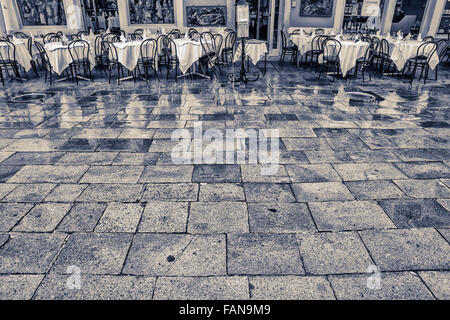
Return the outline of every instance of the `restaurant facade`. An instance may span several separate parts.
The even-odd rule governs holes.
[[[224,28],[235,28],[236,0],[1,0],[0,21],[0,33],[9,33],[17,31],[36,34],[60,30],[66,33],[75,33],[81,30],[95,29],[122,29],[128,32],[138,29],[166,29],[177,28],[181,29],[194,28],[201,29]],[[416,33],[426,36],[448,37],[450,14],[450,0],[249,0],[250,10],[250,37],[267,41],[271,55],[278,55],[281,44],[280,30],[289,31],[297,28],[310,29],[322,28],[331,29],[333,33],[371,30],[383,33],[400,31]]]

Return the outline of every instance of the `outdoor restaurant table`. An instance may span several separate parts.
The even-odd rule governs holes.
[[[27,43],[21,40],[12,40],[13,44],[14,44],[16,49],[15,56],[17,63],[25,69],[25,71],[29,71],[30,70],[32,66],[31,65],[32,58],[29,52],[27,47]],[[2,43],[1,45],[0,43],[0,52],[3,56],[7,56],[7,52],[6,52],[8,47],[6,44]]]
[[[68,45],[60,42],[51,42],[53,43],[48,43],[44,45],[46,51],[51,65],[54,72],[55,72],[60,76],[64,70],[69,67],[73,60],[72,59],[69,52]],[[94,68],[96,63],[92,45],[90,45],[89,56],[90,66],[91,70]]]
[[[268,52],[268,50],[267,45],[265,41],[257,40],[252,39],[245,42],[245,55],[249,57],[253,64],[256,65],[262,57],[264,57]],[[233,61],[234,62],[238,62],[241,58],[242,50],[242,46],[241,44],[237,42],[236,46],[237,46]]]
[[[417,49],[425,42],[414,40],[401,40],[391,39],[387,41],[389,42],[391,55],[390,56],[392,60],[395,64],[398,70],[402,70],[409,59],[414,57],[417,53]],[[438,52],[434,52],[429,62],[430,68],[434,70],[439,63],[439,57],[437,53]]]
[[[127,70],[132,71],[136,68],[140,55],[140,48],[143,40],[139,40],[137,41],[119,42],[113,43],[117,50],[118,60]],[[155,64],[156,71],[158,67],[158,63]]]
[[[359,41],[357,42],[350,40],[338,40],[341,44],[341,50],[339,54],[339,60],[342,76],[345,77],[352,68],[356,66],[356,62],[358,58],[363,58],[370,45],[368,42]],[[323,61],[323,55],[319,55],[319,61]]]
[[[311,49],[312,39],[313,41],[314,36],[310,36],[303,34],[294,34],[290,36],[291,41],[298,47],[298,52],[302,55]]]
[[[176,46],[177,54],[179,61],[179,67],[182,73],[185,74],[193,64],[197,62],[202,56],[204,51],[202,46],[201,42],[183,38],[178,39],[173,39]]]

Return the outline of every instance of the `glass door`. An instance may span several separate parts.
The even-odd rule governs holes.
[[[273,55],[278,53],[280,33],[280,9],[282,0],[248,0],[250,13],[250,17],[249,38],[266,41],[269,49],[269,53]]]

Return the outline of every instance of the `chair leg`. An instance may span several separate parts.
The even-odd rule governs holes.
[[[0,65],[0,79],[4,87],[5,84],[3,76],[3,73],[1,67]]]
[[[36,64],[34,60],[32,60],[31,63],[32,68],[36,76],[39,78],[39,75],[37,71]]]

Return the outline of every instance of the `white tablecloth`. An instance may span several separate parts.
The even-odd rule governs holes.
[[[173,39],[176,46],[177,54],[179,61],[179,66],[182,73],[185,74],[192,65],[196,62],[202,57],[203,53],[203,48],[200,42],[182,38],[180,39]]]
[[[370,45],[368,42],[364,42],[362,41],[356,42],[348,40],[338,40],[341,44],[341,50],[339,54],[340,66],[343,78],[352,68],[356,66],[356,62],[358,58],[364,57],[365,54]],[[322,54],[319,58],[319,62],[323,61],[323,57]]]
[[[29,52],[27,47],[27,43],[21,40],[13,42],[16,48],[15,57],[19,65],[20,65],[26,70],[24,71],[29,71],[31,68],[31,64],[32,58]],[[0,52],[5,58],[7,55],[8,46],[7,45],[3,43],[4,44],[0,44]]]
[[[290,39],[298,48],[299,53],[302,55],[308,51],[310,51],[313,37],[302,34],[293,34],[295,35],[291,35]]]
[[[118,57],[118,61],[128,70],[132,71],[136,68],[140,55],[140,48],[143,41],[131,41],[122,43],[124,42],[113,43],[116,48]]]
[[[68,45],[64,45],[59,42],[55,42],[51,43],[48,43],[44,45],[46,51],[50,61],[52,67],[54,72],[55,72],[60,76],[64,70],[69,67],[73,60],[72,59],[69,52]],[[90,45],[90,54],[89,58],[91,71],[95,66],[95,58],[93,50],[94,49],[92,45]]]
[[[391,58],[395,64],[398,70],[402,70],[408,60],[413,57],[417,55],[417,50],[423,42],[415,40],[409,40],[403,41],[391,40],[389,41],[391,56]],[[435,69],[435,68],[439,63],[439,55],[435,52],[432,56],[429,63],[431,69]]]
[[[254,40],[250,40],[246,42],[245,49],[245,53],[251,60],[254,65],[256,65],[259,61],[262,58],[268,53],[268,49],[265,41]],[[242,45],[240,41],[236,42],[236,44],[237,48],[234,57],[233,62],[238,62],[241,58],[242,49]]]

